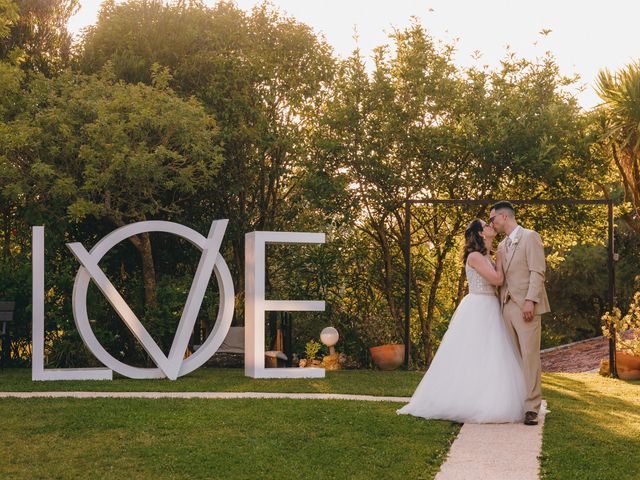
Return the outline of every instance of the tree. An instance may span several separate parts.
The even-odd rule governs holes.
[[[303,162],[306,158],[304,132],[313,117],[308,113],[332,77],[333,59],[329,46],[307,26],[282,15],[265,3],[247,14],[230,2],[219,2],[210,8],[198,2],[182,2],[166,5],[159,0],[147,1],[136,0],[121,4],[104,2],[97,24],[88,29],[82,40],[77,67],[87,73],[95,72],[108,62],[112,64],[116,77],[129,82],[152,82],[151,66],[156,63],[169,68],[172,74],[171,87],[183,97],[196,96],[219,122],[223,161],[219,174],[200,200],[215,216],[234,219],[227,231],[231,241],[231,269],[238,282],[237,294],[243,293],[244,234],[251,229],[285,229],[290,217],[286,204],[299,186]]]
[[[75,350],[68,298],[77,265],[63,245],[71,238],[89,245],[118,225],[149,219],[177,220],[205,232],[212,218],[232,218],[222,251],[237,281],[238,300],[243,295],[244,233],[253,229],[326,231],[330,243],[294,256],[288,247],[269,251],[268,295],[327,299],[327,313],[307,315],[338,327],[349,345],[364,361],[368,345],[399,340],[403,336],[404,200],[408,198],[553,198],[619,195],[604,146],[593,142],[601,133],[598,114],[585,114],[567,89],[576,79],[563,77],[551,55],[528,61],[508,52],[499,68],[458,68],[452,61],[453,46],[437,42],[416,20],[409,28],[393,32],[388,43],[376,49],[372,71],[358,52],[338,61],[326,42],[308,27],[264,4],[247,13],[228,1],[209,7],[197,0],[166,3],[159,0],[104,1],[97,23],[82,34],[70,71],[60,70],[66,63],[63,30],[53,28],[55,42],[42,49],[42,65],[33,48],[29,57],[14,36],[0,61],[0,196],[4,205],[0,294],[28,291],[28,265],[29,225],[47,224],[47,272],[52,285],[47,298],[48,324],[56,335],[56,358],[69,365],[67,352]],[[414,365],[427,365],[465,288],[459,255],[462,230],[473,217],[488,213],[480,207],[415,207],[412,211],[410,332]],[[192,277],[195,252],[180,253],[166,237],[139,235],[101,265],[134,309],[144,309],[159,346],[170,344],[173,332],[170,321],[181,308]],[[590,208],[522,207],[518,210],[526,226],[540,230],[549,248],[549,264],[559,285],[575,273],[588,279],[571,283],[578,292],[600,268],[582,269],[584,257],[600,258],[604,218]],[[575,320],[566,304],[548,338],[568,338],[592,330],[591,296],[579,296],[581,318]],[[95,326],[103,343],[119,349],[126,329],[97,293],[89,300],[104,321]],[[18,9],[6,0],[0,0],[0,31],[17,33]],[[118,354],[124,359],[145,363],[133,337]],[[215,295],[206,294],[202,322],[215,308]],[[296,320],[298,334],[315,337],[317,323],[305,328]],[[64,7],[46,18],[64,18]],[[43,2],[18,3],[46,7]],[[62,1],[47,5],[73,5]]]
[[[107,221],[114,227],[155,218],[171,219],[188,208],[193,197],[211,184],[221,162],[215,122],[195,99],[182,100],[163,84],[164,73],[159,69],[154,76],[157,87],[125,84],[112,80],[107,68],[101,76],[79,76],[69,73],[52,80],[38,78],[30,83],[31,108],[2,126],[2,168],[14,182],[7,185],[8,192],[18,188],[26,202],[40,204],[52,213],[61,211],[72,220],[78,222],[89,216]],[[148,233],[129,238],[142,259],[146,306],[150,308],[156,304],[156,279],[151,241]]]
[[[5,120],[15,115],[21,107],[21,87],[24,76],[17,64],[17,59],[0,59],[0,119]],[[10,252],[13,211],[11,206],[15,204],[16,191],[8,187],[11,183],[10,172],[0,170],[0,199],[2,203],[2,239],[3,243],[2,254],[5,260],[9,258]],[[17,5],[10,0],[0,0],[0,41],[4,41],[11,34],[11,27],[19,20]]]
[[[11,23],[9,34],[0,40],[0,58],[16,57],[20,59],[23,70],[38,72],[48,76],[58,73],[68,64],[71,54],[72,37],[67,28],[68,20],[78,11],[78,0],[13,0],[13,4],[18,12],[18,18]],[[10,2],[3,0],[5,4]]]
[[[11,28],[19,18],[18,11],[17,7],[13,0],[0,0],[0,39],[6,39],[10,34]]]
[[[575,80],[562,77],[551,55],[532,62],[509,53],[499,69],[458,69],[451,61],[452,47],[436,43],[418,23],[393,34],[394,48],[383,46],[376,51],[374,72],[368,75],[358,52],[341,64],[332,90],[321,110],[321,121],[314,134],[317,157],[335,185],[342,184],[352,199],[351,213],[356,228],[361,231],[378,253],[371,261],[372,280],[371,303],[382,294],[385,300],[388,320],[396,327],[396,340],[404,334],[402,303],[403,284],[404,212],[402,205],[405,198],[416,198],[567,197],[589,195],[594,189],[591,179],[597,179],[607,167],[589,152],[593,136],[590,119],[583,115],[574,98],[564,88]],[[422,360],[417,355],[413,361],[429,363],[437,340],[433,333],[440,322],[446,322],[464,287],[458,255],[463,228],[474,216],[483,215],[483,209],[430,207],[412,209],[412,336]],[[549,218],[560,219],[567,223],[554,223],[546,231],[566,234],[567,225],[582,225],[589,214],[566,209],[541,209],[530,216],[528,227],[549,226]],[[343,204],[343,195],[334,198]]]
[[[611,157],[621,176],[626,200],[630,202],[632,207],[632,212],[623,212],[623,218],[636,233],[640,233],[640,62],[634,62],[614,73],[606,69],[599,72],[596,85],[598,93],[603,101],[599,108],[603,117],[602,122],[604,131],[600,141],[610,150]]]

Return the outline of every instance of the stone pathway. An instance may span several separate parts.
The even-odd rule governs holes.
[[[435,480],[537,480],[539,476],[539,458],[542,442],[542,433],[545,417],[544,408],[547,402],[543,402],[543,407],[539,416],[539,424],[535,426],[527,426],[523,424],[464,424],[451,448],[447,458]]]

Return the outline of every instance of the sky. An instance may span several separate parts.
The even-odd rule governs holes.
[[[407,27],[412,16],[417,17],[434,38],[457,44],[455,63],[461,66],[478,65],[497,66],[505,54],[507,45],[519,55],[529,58],[542,57],[546,51],[551,51],[555,56],[562,73],[567,75],[580,74],[583,91],[577,93],[579,103],[586,109],[594,107],[599,101],[593,86],[599,70],[605,68],[616,70],[633,61],[640,59],[640,43],[637,33],[637,23],[640,16],[640,0],[367,0],[271,0],[272,4],[289,15],[309,25],[326,39],[338,55],[346,57],[355,49],[354,31],[358,37],[357,45],[364,56],[370,58],[374,47],[388,42],[388,35],[393,29]],[[80,0],[81,10],[70,20],[69,29],[76,34],[84,27],[95,22],[100,2],[96,0]],[[261,2],[261,0],[235,0],[238,6],[246,10]],[[471,55],[478,50],[482,55],[479,60],[474,60]],[[544,29],[552,30],[546,36],[539,33]],[[209,5],[215,4],[215,0],[204,0]]]

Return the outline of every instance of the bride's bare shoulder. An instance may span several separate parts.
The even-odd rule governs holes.
[[[480,252],[476,251],[469,254],[467,258],[467,262],[470,266],[474,267],[473,266],[478,264],[477,262],[481,261],[484,257]]]

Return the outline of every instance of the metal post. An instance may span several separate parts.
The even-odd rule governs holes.
[[[614,260],[614,228],[613,205],[612,201],[609,199],[608,208],[608,277],[609,281],[608,290],[608,297],[609,311],[613,312],[615,300],[615,283]],[[610,375],[614,378],[618,378],[615,353],[616,351],[616,333],[614,325],[609,325],[611,336],[609,340],[609,355]]]
[[[404,316],[405,314],[404,323],[405,332],[404,339],[405,351],[404,364],[407,369],[409,367],[410,349],[410,274],[410,245],[411,247],[410,222],[411,204],[408,199],[405,203],[405,249],[404,253],[405,269],[404,281],[405,283]]]

